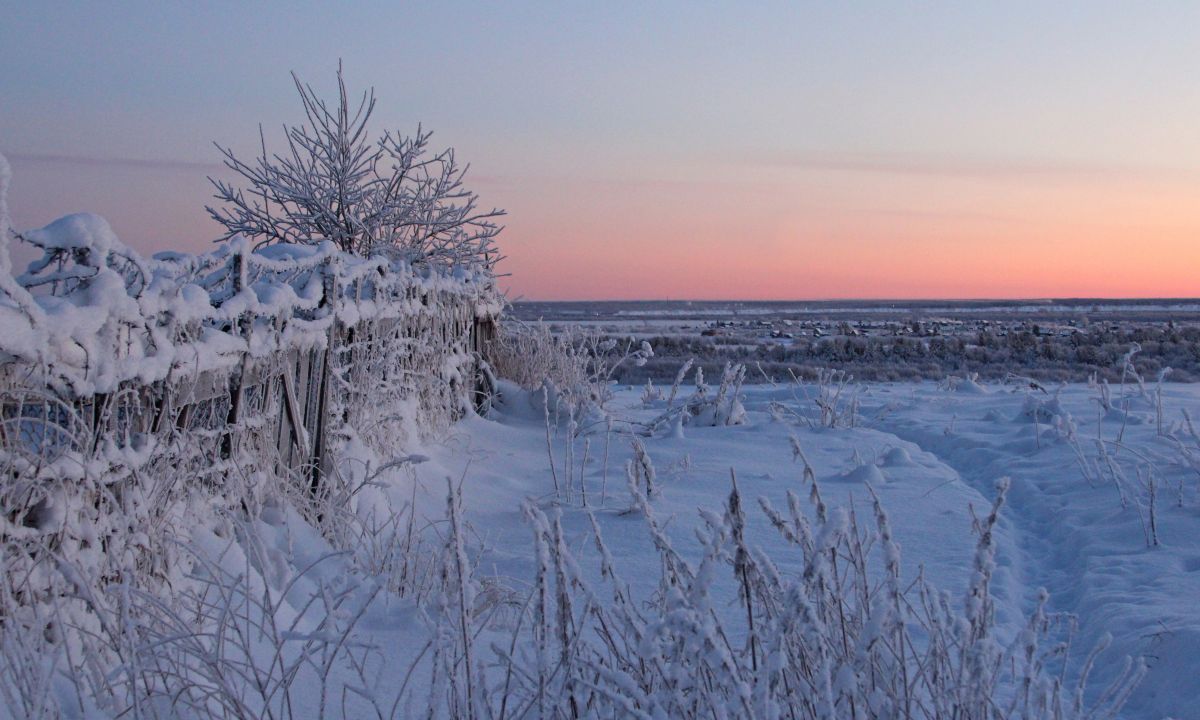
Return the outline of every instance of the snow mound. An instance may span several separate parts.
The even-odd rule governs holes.
[[[893,447],[885,453],[881,459],[883,467],[913,467],[919,465],[913,459],[907,450],[902,447]]]
[[[22,237],[27,241],[46,249],[77,250],[102,254],[114,251],[123,252],[130,252],[117,238],[108,222],[101,216],[90,213],[75,213],[59,218],[43,228],[24,232]]]
[[[984,395],[991,394],[989,390],[979,383],[973,378],[969,378],[957,384],[955,391],[962,394],[973,395]]]
[[[873,486],[883,484],[888,481],[878,466],[871,464],[864,464],[846,473],[836,476],[833,480],[837,482],[865,484]]]

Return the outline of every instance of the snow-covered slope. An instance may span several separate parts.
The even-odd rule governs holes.
[[[748,423],[730,427],[690,427],[642,441],[655,466],[658,495],[651,503],[679,548],[697,547],[692,534],[701,523],[697,508],[717,510],[729,490],[732,469],[746,498],[766,497],[779,508],[787,491],[806,492],[790,440],[795,437],[811,462],[826,501],[868,511],[868,484],[888,509],[909,575],[921,567],[935,585],[958,594],[967,584],[974,541],[970,517],[985,514],[1000,477],[1012,478],[1009,503],[1001,518],[994,585],[1000,629],[1011,638],[1034,605],[1040,586],[1050,591],[1049,610],[1077,615],[1079,628],[1069,654],[1076,670],[1107,633],[1113,644],[1097,664],[1090,687],[1097,693],[1120,668],[1122,656],[1144,656],[1150,669],[1121,716],[1134,717],[1189,717],[1200,686],[1200,505],[1196,471],[1188,466],[1187,452],[1200,453],[1181,420],[1185,409],[1200,414],[1200,388],[1189,385],[1163,386],[1163,426],[1160,436],[1153,390],[1121,400],[1098,421],[1098,390],[1072,385],[1058,392],[988,385],[953,390],[928,384],[874,384],[863,388],[858,428],[813,428],[770,412],[771,402],[796,403],[791,389],[758,385],[745,388]],[[532,561],[528,530],[517,507],[525,496],[549,505],[553,492],[542,413],[535,398],[511,388],[491,418],[466,420],[420,471],[435,503],[441,492],[440,475],[463,478],[468,517],[484,548],[479,566],[502,577],[529,578]],[[626,578],[646,597],[656,589],[659,559],[630,504],[623,468],[632,451],[619,426],[612,436],[605,474],[603,429],[592,437],[584,477],[589,503]],[[574,502],[562,506],[562,520],[572,547],[587,558],[590,529],[577,488]],[[795,559],[767,522],[751,522],[747,536],[784,568]],[[636,421],[658,415],[662,407],[646,407],[635,390],[625,390],[610,405],[615,415]],[[552,441],[560,484],[564,481],[564,448],[557,438]],[[1154,477],[1153,528],[1148,478]]]

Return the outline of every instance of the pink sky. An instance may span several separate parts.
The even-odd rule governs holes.
[[[496,186],[496,195],[513,194],[505,240],[507,285],[513,295],[536,299],[733,299],[1119,297],[1192,297],[1200,294],[1200,182],[1177,174],[1110,173],[1092,177],[1064,175],[962,176],[852,170],[836,172],[765,172],[763,178],[736,183],[705,182],[671,183],[618,182],[577,184],[548,181]]]

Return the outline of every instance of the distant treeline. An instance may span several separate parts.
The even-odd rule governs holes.
[[[1133,327],[1126,329],[1092,328],[1063,337],[1037,334],[1031,330],[929,337],[843,336],[815,339],[795,339],[788,345],[764,341],[755,346],[744,342],[734,345],[707,337],[664,336],[650,339],[656,356],[641,367],[621,367],[616,379],[623,383],[643,383],[648,377],[657,382],[672,380],[682,363],[693,357],[709,377],[718,376],[725,362],[739,362],[748,365],[747,381],[764,380],[754,365],[758,362],[767,375],[785,380],[790,372],[811,377],[817,368],[832,367],[844,370],[865,381],[941,380],[948,375],[979,374],[982,379],[1001,379],[1012,373],[1050,382],[1087,380],[1091,373],[1111,381],[1120,379],[1122,359],[1135,343],[1142,349],[1133,358],[1135,368],[1148,382],[1156,379],[1161,369],[1172,368],[1168,380],[1184,382],[1200,381],[1200,327],[1177,328],[1168,326],[1160,328]]]

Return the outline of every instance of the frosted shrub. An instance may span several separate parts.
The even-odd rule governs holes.
[[[858,422],[858,411],[860,386],[853,384],[853,377],[844,371],[827,368],[818,369],[814,391],[810,398],[819,410],[819,427],[855,427]],[[809,388],[805,387],[805,395],[809,397]]]
[[[308,124],[285,127],[286,152],[268,153],[264,137],[262,155],[247,163],[230,150],[219,146],[227,167],[248,184],[246,188],[212,179],[221,206],[207,208],[211,217],[226,228],[226,239],[242,234],[259,245],[278,243],[314,244],[332,240],[341,250],[365,256],[377,252],[397,253],[414,262],[448,267],[479,266],[490,272],[499,255],[493,241],[502,229],[496,222],[504,211],[480,209],[477,195],[463,187],[468,166],[459,163],[452,148],[429,154],[430,133],[418,128],[416,134],[408,137],[386,131],[376,140],[369,139],[367,126],[375,108],[374,90],[365,93],[355,105],[348,95],[339,65],[337,106],[332,107],[292,74]]]

